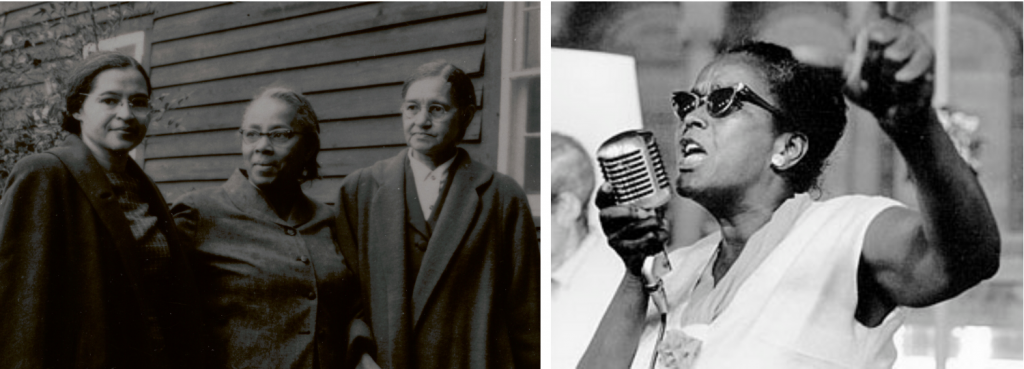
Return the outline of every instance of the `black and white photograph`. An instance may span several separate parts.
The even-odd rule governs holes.
[[[0,2],[0,369],[97,368],[291,368],[940,369],[1021,369],[1024,360],[1024,2],[468,2],[464,1]]]
[[[551,2],[550,107],[550,348],[551,368],[895,368],[899,369],[1020,368],[1024,363],[1022,324],[1022,67],[1022,3],[801,2],[797,3],[648,2]]]
[[[0,368],[542,368],[541,295],[541,2],[0,2],[0,144]]]

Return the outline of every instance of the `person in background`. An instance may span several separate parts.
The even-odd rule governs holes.
[[[128,154],[145,139],[149,122],[151,85],[143,66],[130,57],[114,53],[95,53],[77,65],[70,75],[65,96],[66,110],[62,127],[70,133],[60,147],[21,159],[10,174],[0,205],[0,353],[0,368],[189,368],[202,366],[197,338],[201,326],[192,274],[172,219],[160,191]]]
[[[283,88],[268,88],[254,98],[245,111],[240,129],[242,166],[220,187],[187,193],[177,200],[171,209],[194,263],[208,329],[195,339],[204,338],[209,341],[211,366],[227,368],[352,368],[361,362],[372,368],[373,342],[367,327],[359,318],[361,307],[358,279],[348,261],[339,252],[332,236],[336,218],[333,208],[309,198],[302,191],[301,184],[318,178],[317,157],[320,147],[318,119],[309,101],[302,94]]]
[[[592,160],[580,143],[572,137],[552,131],[551,138],[551,274],[551,326],[552,368],[571,368],[577,365],[594,333],[624,271],[621,260],[607,245],[607,241],[599,230],[591,231],[588,219],[588,209],[595,186],[595,172]]]
[[[787,48],[757,41],[732,48],[703,69],[691,90],[675,92],[672,101],[679,118],[676,131],[677,178],[676,192],[701,204],[719,222],[720,230],[688,247],[676,248],[669,257],[674,269],[660,278],[642,266],[647,256],[660,252],[668,234],[654,210],[614,205],[609,188],[603,186],[596,200],[610,245],[620,254],[627,271],[580,367],[689,368],[889,368],[896,359],[892,336],[903,322],[906,307],[923,307],[949,299],[997,273],[1001,243],[995,221],[983,191],[967,163],[959,155],[931,109],[933,54],[924,37],[904,22],[883,16],[872,20],[857,36],[855,48],[846,65],[845,95],[872,113],[903,156],[915,183],[920,210],[912,210],[888,198],[852,195],[816,202],[806,193],[814,187],[824,163],[841,136],[846,122],[842,75],[836,70],[824,70],[798,62]],[[648,316],[648,299],[664,290],[668,307]]]
[[[339,191],[338,242],[346,259],[352,262],[358,273],[378,351],[378,362],[385,368],[533,368],[540,367],[540,252],[528,200],[517,182],[475,161],[457,145],[474,116],[476,100],[473,84],[463,71],[447,62],[434,62],[423,65],[403,84],[401,109],[403,130],[408,147],[397,155],[347,175]]]

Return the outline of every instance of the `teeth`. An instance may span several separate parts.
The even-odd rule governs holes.
[[[689,155],[695,152],[696,151],[701,150],[701,148],[698,144],[694,143],[687,143],[684,147],[684,151],[683,149],[684,154]]]

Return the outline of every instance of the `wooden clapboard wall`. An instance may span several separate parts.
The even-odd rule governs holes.
[[[149,135],[138,159],[170,201],[189,191],[219,185],[241,164],[239,128],[244,108],[251,98],[267,85],[291,87],[307,95],[321,120],[321,151],[318,159],[324,179],[303,186],[308,195],[322,201],[335,202],[340,180],[353,171],[397,154],[405,146],[399,110],[402,81],[423,63],[444,58],[465,70],[473,79],[481,108],[460,146],[468,150],[473,158],[494,168],[497,155],[497,116],[500,75],[501,6],[478,3],[351,3],[329,2],[303,3],[201,3],[156,3],[152,32],[151,77],[155,97],[164,95],[171,100],[188,96],[177,108],[166,113],[161,121],[150,125]]]

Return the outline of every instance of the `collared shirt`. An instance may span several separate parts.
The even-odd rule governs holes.
[[[578,249],[556,270],[552,270],[551,276],[552,316],[552,368],[574,368],[588,346],[625,272],[624,264],[614,251],[608,245],[605,237],[600,230],[593,230],[582,240]]]
[[[411,148],[409,154],[410,165],[414,175],[418,199],[425,219],[430,219],[431,215],[441,191],[443,190],[448,176],[448,169],[454,160],[455,156],[443,163],[439,165],[433,170],[421,161],[413,156]]]

